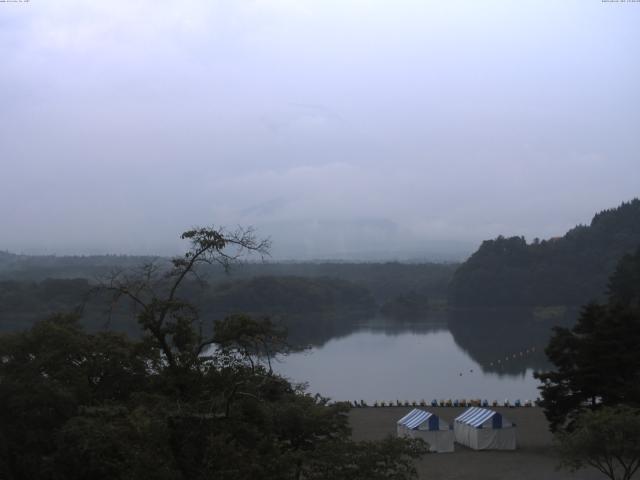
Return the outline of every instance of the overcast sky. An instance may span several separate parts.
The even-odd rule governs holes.
[[[595,212],[640,195],[640,2],[565,1],[254,0],[194,1],[124,0],[32,0],[27,3],[0,3],[0,249],[29,253],[179,253],[178,233],[193,225],[253,225],[274,240],[274,258],[456,258],[472,252],[481,240],[502,234],[544,238],[563,234],[572,225],[589,222]]]

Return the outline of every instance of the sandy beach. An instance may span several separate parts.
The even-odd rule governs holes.
[[[439,480],[453,480],[464,479],[487,480],[519,479],[526,480],[591,480],[606,478],[594,469],[588,469],[572,474],[564,470],[557,470],[558,460],[554,453],[553,438],[547,427],[547,423],[541,408],[494,408],[517,425],[517,451],[475,451],[455,443],[455,453],[427,454],[416,463],[420,479]],[[380,439],[390,434],[395,436],[397,420],[414,407],[395,407],[373,408],[353,408],[349,415],[354,440],[371,440]],[[465,409],[449,407],[426,408],[436,414],[446,421],[450,422]]]

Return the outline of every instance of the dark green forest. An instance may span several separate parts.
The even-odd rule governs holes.
[[[474,307],[551,306],[555,305],[578,306],[592,300],[603,299],[606,291],[607,279],[622,256],[633,251],[640,243],[640,200],[635,199],[619,206],[596,214],[589,225],[579,225],[567,232],[563,237],[527,243],[524,237],[499,237],[493,240],[484,241],[478,250],[456,270],[450,285],[449,294],[450,304],[460,307]]]

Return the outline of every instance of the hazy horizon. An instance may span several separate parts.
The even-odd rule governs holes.
[[[195,225],[255,226],[259,235],[273,238],[273,259],[398,260],[462,260],[485,239],[498,236],[558,237],[577,224],[588,224],[595,213],[640,196],[640,88],[640,3],[589,1],[374,1],[352,0],[315,2],[299,0],[92,2],[62,0],[54,2],[0,3],[0,179],[0,250],[31,254],[138,254],[171,255],[181,252],[179,233]]]

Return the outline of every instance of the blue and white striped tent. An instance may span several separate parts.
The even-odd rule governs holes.
[[[414,409],[397,421],[397,435],[413,438],[421,438],[428,443],[432,452],[452,452],[454,448],[454,438],[453,431],[447,422],[443,421],[436,415],[430,412],[418,409]]]
[[[454,419],[454,427],[455,441],[476,450],[491,449],[511,450],[516,448],[516,431],[515,424],[504,418],[502,414],[493,410],[477,407],[471,407]]]

